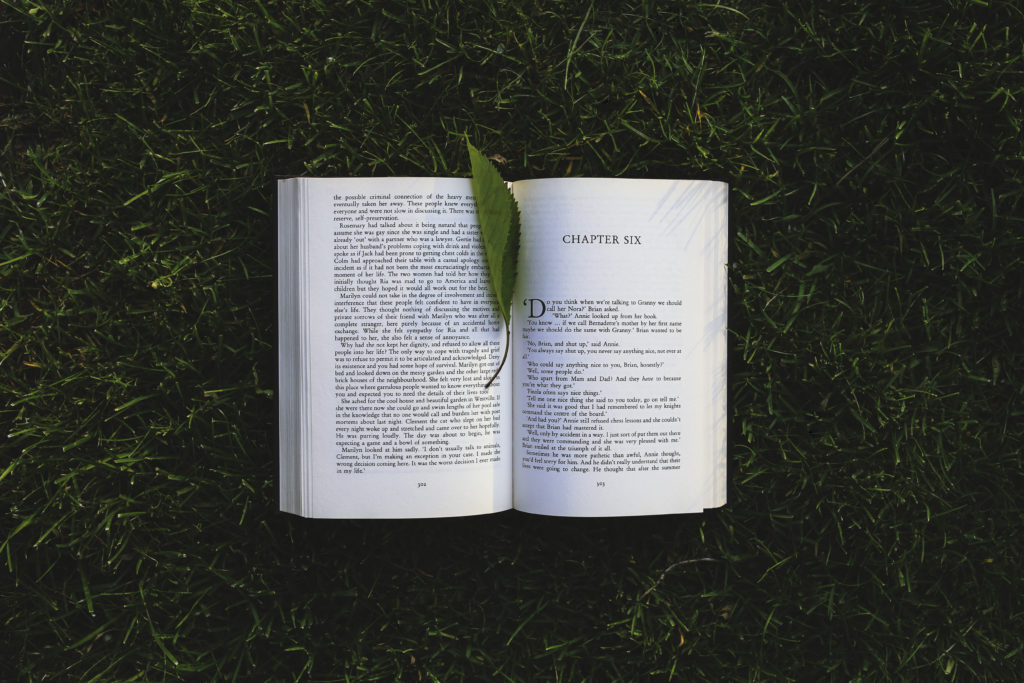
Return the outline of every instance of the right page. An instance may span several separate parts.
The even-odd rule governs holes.
[[[546,179],[517,182],[512,186],[522,212],[522,236],[513,319],[514,415],[514,505],[525,512],[565,516],[622,516],[695,512],[725,504],[727,184],[713,181],[605,179]]]

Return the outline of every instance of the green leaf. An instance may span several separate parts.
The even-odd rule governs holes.
[[[492,287],[506,327],[506,340],[504,356],[494,374],[484,387],[488,388],[500,372],[507,358],[510,344],[510,318],[520,239],[520,212],[513,195],[489,160],[466,140],[472,171],[471,186],[476,203],[478,220]]]
[[[467,141],[472,171],[471,185],[477,208],[478,219],[492,287],[507,328],[510,322],[511,307],[519,248],[520,224],[520,214],[518,206],[511,192],[490,161]]]

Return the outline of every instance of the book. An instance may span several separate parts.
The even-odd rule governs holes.
[[[495,381],[485,389],[505,350],[506,330],[491,289],[468,178],[288,178],[278,182],[280,509],[309,518],[404,518],[478,515],[511,509],[556,516],[628,516],[701,512],[726,502],[726,454],[727,184],[714,181],[571,178],[527,180],[509,184],[521,210],[521,235],[508,360]]]

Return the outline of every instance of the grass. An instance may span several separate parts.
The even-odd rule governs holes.
[[[1022,403],[1021,303],[1024,298],[1022,103],[1024,99],[1024,17],[1013,2],[775,4],[514,2],[218,2],[94,3],[2,0],[0,17],[0,677],[6,680],[839,680],[1013,680],[1024,665]],[[464,134],[486,153],[504,155],[509,179],[568,175],[719,178],[731,184],[730,504],[701,516],[596,520],[548,519],[514,513],[444,521],[328,522],[299,520],[277,513],[274,419],[274,178],[279,175],[468,175]]]

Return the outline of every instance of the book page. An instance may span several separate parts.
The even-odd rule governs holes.
[[[511,372],[484,389],[504,350],[505,330],[490,290],[468,179],[385,178],[381,179],[298,179],[301,199],[308,213],[308,314],[306,349],[310,382],[309,449],[302,470],[307,517],[432,517],[489,513],[511,507],[510,429]]]
[[[515,507],[525,511],[552,515],[609,516],[695,512],[724,503],[725,426],[725,248],[727,237],[726,184],[704,181],[598,179],[550,179],[515,183],[514,190],[523,212],[519,278],[513,311],[515,363]]]

